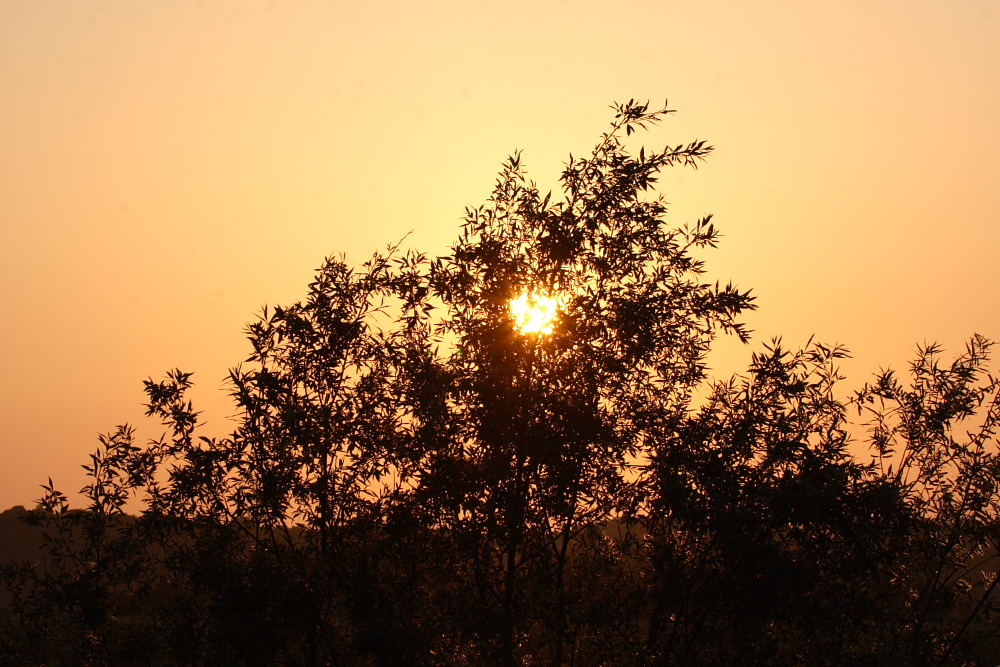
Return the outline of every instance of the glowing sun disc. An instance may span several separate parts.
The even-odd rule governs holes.
[[[556,298],[530,292],[525,292],[510,301],[510,309],[514,319],[515,325],[520,332],[527,334],[540,334],[544,335],[551,334],[558,309],[559,302]]]

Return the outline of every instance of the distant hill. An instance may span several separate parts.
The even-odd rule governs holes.
[[[42,528],[28,525],[23,519],[28,511],[22,506],[14,506],[0,514],[0,567],[13,562],[24,561],[35,562],[42,556],[41,548],[43,541]],[[9,604],[9,594],[5,587],[0,584],[0,610]]]
[[[29,525],[22,520],[28,511],[22,506],[15,506],[0,513],[0,563],[23,560],[34,560],[39,557],[43,540],[41,528]]]

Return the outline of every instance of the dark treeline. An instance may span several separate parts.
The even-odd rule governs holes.
[[[633,102],[617,106],[612,126],[589,156],[569,158],[554,196],[526,179],[518,155],[508,160],[486,205],[472,208],[450,253],[437,258],[391,248],[356,269],[329,258],[300,303],[266,310],[247,330],[252,353],[228,377],[239,420],[226,438],[203,437],[187,392],[192,376],[179,370],[146,384],[148,412],[167,427],[161,439],[139,445],[127,425],[104,437],[88,464],[87,506],[73,510],[52,483],[26,519],[44,533],[41,554],[6,566],[1,652],[11,664],[283,664],[288,665],[995,664],[1000,654],[997,636],[998,384],[987,372],[990,342],[977,336],[950,362],[935,346],[921,349],[906,379],[885,370],[852,396],[842,396],[836,364],[845,350],[811,342],[802,350],[765,345],[745,372],[728,381],[709,383],[704,362],[713,338],[723,332],[748,340],[740,315],[755,306],[749,292],[702,281],[699,254],[719,238],[710,217],[687,226],[666,223],[666,204],[653,187],[662,168],[695,164],[712,150],[702,141],[653,151],[629,149],[628,136],[670,113]],[[518,329],[508,304],[524,291],[556,296],[560,305],[551,333]],[[132,497],[143,503],[140,517],[124,513]]]

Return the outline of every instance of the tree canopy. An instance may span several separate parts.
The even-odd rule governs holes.
[[[205,437],[187,393],[193,376],[178,369],[145,384],[149,414],[165,425],[163,437],[140,445],[127,424],[103,437],[87,468],[89,506],[75,511],[51,482],[28,520],[46,529],[45,567],[29,562],[5,566],[4,579],[11,598],[2,645],[15,660],[35,663],[518,664],[962,664],[996,659],[997,453],[998,383],[988,372],[990,341],[975,335],[964,354],[947,364],[936,346],[921,349],[908,385],[887,370],[849,398],[839,394],[841,347],[811,342],[798,351],[774,341],[756,354],[746,372],[724,381],[707,378],[706,355],[718,334],[750,340],[740,316],[756,306],[750,292],[705,280],[701,256],[720,239],[712,217],[675,225],[656,186],[662,169],[695,166],[713,150],[703,141],[635,152],[630,137],[672,113],[632,100],[614,106],[614,118],[589,156],[570,156],[554,191],[544,192],[526,176],[519,153],[505,161],[490,199],[468,210],[455,243],[440,257],[392,246],[357,268],[328,257],[300,302],[266,309],[246,329],[251,352],[228,376],[239,422],[226,438]],[[138,518],[124,513],[132,496],[143,503]]]

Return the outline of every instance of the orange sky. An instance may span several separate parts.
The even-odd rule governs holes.
[[[779,334],[798,345],[811,335],[850,346],[856,357],[843,365],[855,385],[882,364],[901,365],[921,341],[939,340],[954,350],[973,331],[1000,339],[995,259],[1000,248],[1000,1],[632,2],[623,11],[606,2],[400,2],[133,0],[4,0],[0,5],[0,285],[4,308],[0,329],[0,507],[31,503],[49,474],[67,492],[84,484],[81,468],[99,433],[132,421],[144,437],[159,435],[158,426],[143,419],[141,380],[175,366],[195,372],[196,399],[214,431],[225,432],[230,411],[220,379],[247,354],[241,330],[261,305],[297,300],[325,255],[342,252],[355,261],[412,230],[410,245],[441,252],[454,236],[465,206],[482,202],[504,157],[518,147],[539,185],[553,184],[568,153],[587,150],[606,125],[612,100],[668,98],[679,113],[642,142],[651,145],[706,139],[718,149],[700,171],[670,171],[660,180],[678,223],[713,211],[724,245],[708,258],[712,276],[755,289],[761,309],[749,319],[759,341]],[[724,343],[716,365],[731,371],[750,351]]]

